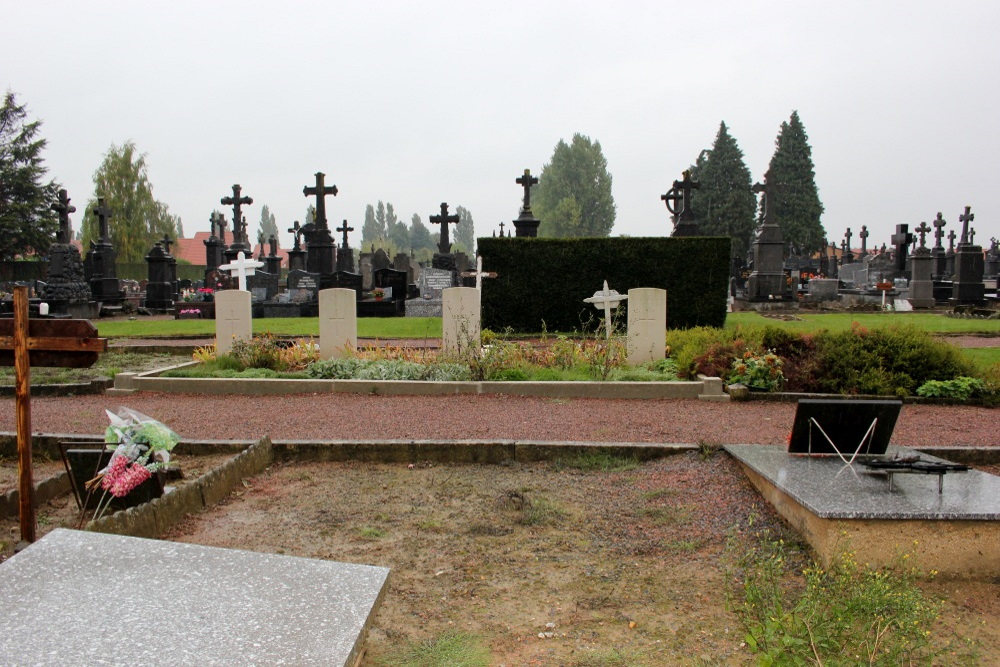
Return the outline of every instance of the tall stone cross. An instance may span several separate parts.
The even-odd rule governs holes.
[[[348,240],[348,232],[354,231],[354,227],[349,227],[346,218],[343,222],[341,227],[337,227],[336,231],[342,233],[342,244],[341,248],[345,249],[349,249]]]
[[[448,205],[445,201],[440,204],[440,215],[430,215],[429,221],[434,224],[441,224],[441,229],[440,238],[438,247],[440,254],[449,254],[451,247],[448,224],[458,224],[461,218],[456,214],[448,215]]]
[[[954,253],[955,240],[957,237],[955,233],[954,229],[951,229],[948,234],[947,237],[949,241],[949,245],[948,252]]]
[[[845,234],[846,246],[849,251],[851,248],[851,240],[853,235],[850,227],[848,227]]]
[[[677,216],[678,221],[688,221],[694,218],[691,193],[692,189],[700,189],[701,183],[691,180],[691,171],[686,169],[683,173],[683,180],[673,182],[673,187],[666,195],[661,195],[661,199],[665,201],[668,209],[671,213]],[[674,206],[670,207],[673,202]]]
[[[245,225],[242,230],[240,228],[243,217],[241,210],[243,205],[252,205],[253,199],[248,196],[241,196],[241,187],[239,183],[232,186],[233,195],[221,198],[220,203],[223,205],[231,205],[233,208],[233,223],[234,245],[241,243],[246,243],[245,232]]]
[[[529,169],[525,169],[523,175],[515,179],[515,182],[523,187],[524,191],[522,211],[529,214],[531,213],[530,198],[530,187],[539,183],[538,177],[532,176]]]
[[[976,235],[975,229],[970,227],[969,232],[969,241],[970,245],[974,245],[974,239],[975,233]]]
[[[63,244],[69,244],[72,239],[72,231],[69,214],[76,211],[76,207],[71,205],[69,196],[66,189],[60,189],[58,193],[59,198],[58,203],[51,205],[51,209],[58,213],[60,225],[57,235],[57,242]]]
[[[294,241],[293,250],[297,251],[301,251],[300,240],[300,229],[301,229],[299,221],[294,221],[293,226],[287,229],[287,233],[292,233]]]
[[[170,255],[170,246],[175,243],[169,237],[165,232],[163,239],[160,242],[165,250],[165,254]]]
[[[777,226],[777,220],[775,219],[774,204],[774,197],[769,195],[777,194],[778,187],[775,183],[771,183],[771,173],[770,169],[765,175],[764,183],[755,183],[752,187],[752,192],[756,194],[763,193],[764,197],[764,210],[763,225],[768,226]]]
[[[503,238],[504,236],[504,231],[505,223],[506,222],[502,221],[499,223],[500,231],[500,237]]]
[[[869,237],[869,233],[866,225],[863,225],[858,235],[860,239],[861,243],[860,255],[863,257],[867,254],[867,238]]]
[[[303,191],[305,197],[316,196],[316,211],[314,221],[317,228],[328,229],[328,225],[325,208],[325,196],[329,194],[335,196],[339,193],[336,185],[328,187],[324,184],[325,174],[318,171],[315,175],[316,182],[315,186],[304,186]]]
[[[230,263],[219,266],[219,270],[230,272],[231,275],[236,275],[238,278],[239,289],[242,291],[247,291],[247,276],[254,275],[257,268],[263,267],[265,263],[251,259],[249,261],[241,250],[237,255],[237,259]]]
[[[475,287],[477,290],[481,290],[482,282],[482,278],[493,278],[497,277],[497,272],[484,272],[482,269],[482,265],[483,261],[481,255],[477,255],[476,271],[466,271],[461,273],[462,277],[476,277],[476,283]]]
[[[971,213],[971,206],[966,206],[963,214],[959,216],[959,221],[962,222],[962,230],[959,245],[969,243],[969,223],[974,220],[974,214]]]
[[[920,237],[919,242],[919,249],[925,249],[925,238],[927,233],[931,231],[932,228],[923,220],[920,225],[913,230],[918,233]]]
[[[932,220],[932,224],[935,229],[935,248],[943,248],[943,243],[942,243],[944,236],[943,228],[945,227],[946,223],[942,216],[942,212],[938,212],[936,219]]]
[[[217,226],[218,233],[218,237],[221,243],[225,244],[225,229],[227,225],[227,222],[224,215],[220,213],[213,212],[211,219],[214,223],[213,232]]]
[[[605,314],[606,334],[607,338],[610,339],[613,329],[611,313],[620,303],[628,298],[628,296],[619,294],[616,290],[609,290],[606,279],[603,284],[603,289],[596,291],[592,297],[584,299],[584,302],[593,304],[598,310],[603,309]]]
[[[112,216],[112,210],[106,206],[105,198],[99,196],[97,205],[91,210],[92,214],[98,217],[99,229],[99,242],[107,242],[109,234],[108,221]]]
[[[907,224],[896,224],[896,233],[892,235],[890,239],[895,247],[894,255],[895,265],[898,271],[904,271],[906,259],[907,249],[914,239],[913,235],[909,232]]]

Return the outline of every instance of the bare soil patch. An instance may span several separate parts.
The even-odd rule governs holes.
[[[746,481],[736,463],[721,453],[705,458],[691,452],[651,462],[625,472],[585,471],[553,463],[497,465],[406,465],[300,462],[275,465],[221,505],[189,518],[166,536],[170,540],[391,567],[390,586],[369,638],[365,665],[391,664],[392,653],[400,646],[457,630],[481,636],[497,665],[599,665],[744,664],[753,662],[737,618],[727,610],[724,596],[726,542],[736,526],[752,515],[755,529],[767,526],[788,542],[798,541]],[[928,582],[927,591],[948,601],[935,635],[947,641],[957,633],[977,639],[983,665],[1000,662],[1000,582]]]

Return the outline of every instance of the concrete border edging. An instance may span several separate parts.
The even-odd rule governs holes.
[[[45,503],[70,491],[71,485],[68,474],[64,471],[35,483],[35,496],[36,506]],[[19,488],[14,488],[4,494],[0,495],[0,519],[19,515]]]

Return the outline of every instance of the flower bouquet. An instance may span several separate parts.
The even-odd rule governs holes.
[[[92,493],[99,487],[103,493],[94,512],[95,521],[102,516],[114,499],[125,497],[169,462],[170,452],[179,440],[179,436],[172,430],[160,422],[138,412],[122,407],[117,414],[106,411],[111,423],[106,430],[105,437],[106,449],[113,452],[109,464],[87,483],[86,488]]]

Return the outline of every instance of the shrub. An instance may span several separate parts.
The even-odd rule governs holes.
[[[770,350],[761,355],[746,351],[742,356],[733,360],[728,380],[733,383],[741,383],[752,389],[767,391],[776,391],[782,388],[784,377],[781,370],[782,360]]]
[[[930,380],[921,385],[917,390],[917,394],[924,397],[951,398],[965,400],[977,395],[981,395],[986,389],[986,385],[981,379],[964,376],[949,380]]]
[[[260,335],[246,340],[234,340],[231,355],[240,363],[243,368],[268,368],[274,370],[283,370],[281,358],[281,351],[289,345],[284,341],[280,341],[270,334]]]

